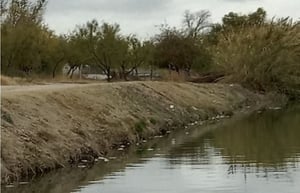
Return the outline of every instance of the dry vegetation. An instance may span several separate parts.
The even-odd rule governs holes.
[[[300,84],[300,28],[299,23],[295,22],[287,18],[259,25],[248,26],[220,34],[219,38],[219,42],[215,47],[214,51],[215,55],[214,60],[215,60],[216,68],[225,72],[225,79],[230,82],[237,82],[245,86],[258,90],[277,90],[277,91],[289,94],[299,94]]]
[[[263,97],[252,93],[238,86],[214,84],[205,85],[181,83],[153,82],[129,82],[127,83],[108,83],[91,85],[78,85],[30,86],[26,89],[16,87],[12,89],[8,87],[2,88],[2,100],[1,109],[2,155],[1,159],[2,182],[8,182],[36,174],[40,174],[49,170],[74,164],[83,159],[92,161],[95,157],[106,154],[113,148],[117,148],[121,145],[133,144],[150,136],[164,134],[166,130],[181,126],[185,123],[196,120],[204,120],[211,116],[219,114],[231,114],[234,110],[247,105],[256,106],[261,104]]]

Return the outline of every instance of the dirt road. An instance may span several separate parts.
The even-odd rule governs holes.
[[[87,84],[69,83],[54,83],[56,84],[52,84],[34,85],[23,85],[1,86],[1,93],[2,95],[6,95],[19,92],[37,92],[44,91],[48,92],[60,90],[65,89],[75,88],[79,88],[96,85],[101,85],[106,84],[108,83],[91,83]]]

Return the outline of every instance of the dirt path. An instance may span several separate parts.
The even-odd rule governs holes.
[[[13,93],[14,94],[20,92],[25,93],[45,91],[50,92],[64,89],[77,88],[87,87],[95,85],[99,85],[108,84],[106,83],[91,83],[87,84],[69,83],[57,83],[53,84],[37,85],[21,85],[5,86],[1,86],[1,92],[2,96],[8,95]]]

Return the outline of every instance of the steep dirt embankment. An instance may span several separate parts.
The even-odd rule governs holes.
[[[267,97],[251,93],[237,85],[206,84],[153,82],[129,82],[125,83],[116,83],[81,85],[56,85],[16,87],[2,87],[2,94],[1,114],[2,153],[1,162],[2,182],[6,183],[30,176],[48,171],[52,169],[78,163],[82,159],[93,162],[94,157],[104,155],[114,148],[119,148],[136,142],[154,135],[164,134],[167,130],[176,128],[195,120],[204,120],[217,115],[231,115],[233,111],[246,106],[256,107],[266,105]]]

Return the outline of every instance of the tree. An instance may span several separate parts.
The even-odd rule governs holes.
[[[47,43],[45,45],[43,49],[42,58],[42,66],[47,69],[41,69],[41,73],[45,73],[45,71],[48,75],[48,71],[51,72],[52,78],[55,78],[57,73],[58,69],[61,69],[63,65],[67,62],[67,47],[66,40],[63,36],[58,37],[52,33],[49,33],[45,39]]]
[[[150,68],[150,78],[152,81],[153,77],[153,72],[155,67],[157,67],[157,59],[155,57],[155,46],[153,41],[145,41],[143,44],[143,49],[145,57],[144,60],[145,60],[144,65],[149,66]]]
[[[210,27],[211,27],[211,25],[209,21],[209,19],[211,16],[210,12],[206,10],[202,10],[197,12],[192,13],[188,10],[186,10],[184,14],[183,24],[184,30],[187,36],[194,38],[200,37],[199,36],[204,30]]]
[[[120,66],[121,70],[121,75],[125,81],[126,79],[127,81],[127,76],[134,71],[136,72],[136,75],[138,75],[138,67],[142,65],[145,62],[147,55],[145,48],[145,47],[141,41],[139,41],[137,37],[133,35],[134,36],[128,36],[126,40],[127,41],[126,44],[127,46],[126,55],[122,62]]]
[[[77,56],[81,55],[85,58],[82,62],[84,63],[87,62],[92,65],[94,65],[101,69],[106,76],[108,81],[110,81],[112,77],[112,70],[113,70],[122,64],[123,61],[126,56],[127,52],[127,44],[126,40],[120,33],[120,26],[117,24],[113,24],[103,23],[100,27],[96,20],[92,20],[86,24],[77,28],[74,33],[73,37],[70,42],[78,45],[74,45],[78,51]]]
[[[3,73],[8,74],[14,75],[19,73],[29,75],[30,73],[38,68],[41,62],[41,55],[40,57],[41,49],[41,40],[43,31],[42,22],[41,24],[43,12],[46,4],[46,0],[38,0],[34,2],[27,0],[12,0],[9,4],[1,3],[1,6],[6,6],[5,11],[2,15],[3,17],[1,29],[2,37],[2,42],[1,40],[2,48],[1,56],[2,62],[2,67]]]
[[[157,64],[161,67],[168,68],[171,70],[175,70],[178,74],[182,70],[186,72],[188,76],[193,66],[198,71],[202,70],[211,64],[211,54],[209,54],[207,47],[206,49],[205,39],[210,30],[213,26],[209,20],[211,15],[209,11],[205,10],[201,10],[197,12],[191,12],[187,10],[184,14],[182,27],[178,29],[174,27],[173,28],[167,25],[160,25],[161,34],[157,35],[154,42],[155,46],[155,58],[157,58]]]
[[[223,27],[226,29],[238,29],[242,27],[245,27],[257,25],[261,25],[265,23],[266,19],[266,11],[262,8],[258,8],[256,11],[247,15],[241,15],[237,13],[231,12],[225,15],[222,19],[223,23]]]
[[[66,37],[65,52],[65,59],[69,66],[69,70],[68,70],[67,74],[71,79],[73,76],[73,72],[74,74],[75,70],[79,69],[81,65],[86,64],[90,64],[91,60],[91,55],[88,49],[88,42],[87,35],[86,31],[82,30],[82,28],[79,28],[76,32],[76,29],[73,33]]]
[[[123,37],[119,34],[120,30],[120,26],[117,24],[111,25],[107,23],[103,23],[99,30],[97,43],[96,48],[93,55],[94,55],[95,60],[100,68],[101,68],[106,75],[107,76],[107,80],[110,81],[111,77],[111,72],[113,68],[115,68],[120,65],[123,61],[125,56],[126,56],[127,48],[126,42]]]

